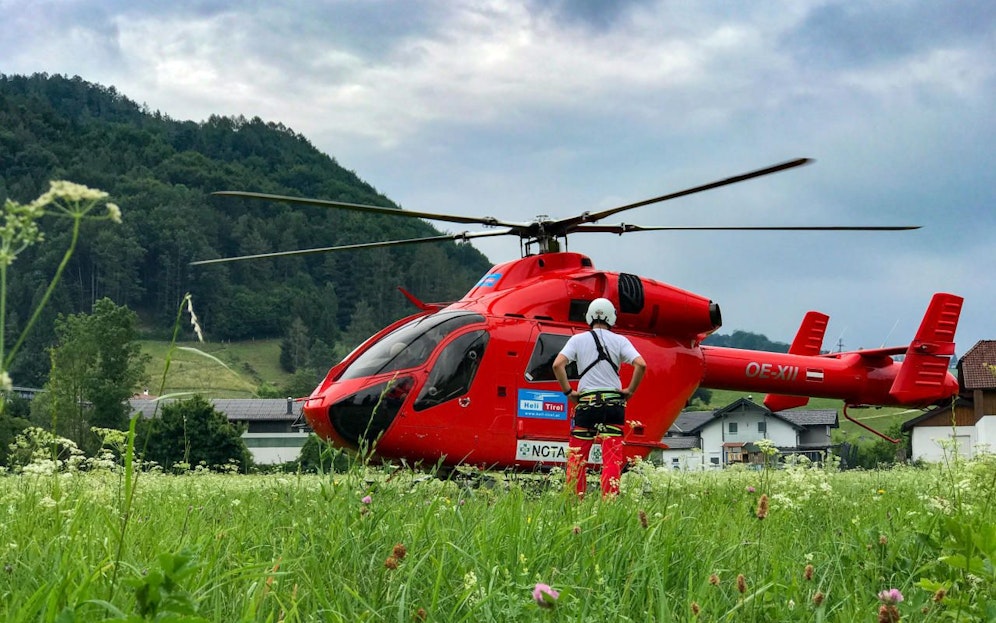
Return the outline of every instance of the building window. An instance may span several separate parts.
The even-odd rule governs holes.
[[[728,425],[728,430],[729,434],[734,435],[738,434],[738,423],[734,422],[730,422]]]
[[[762,434],[766,434],[766,422],[764,421],[759,421],[757,426],[758,428],[758,432]]]
[[[711,457],[710,459],[710,463],[714,465],[719,465],[720,459],[719,461],[719,457]]]

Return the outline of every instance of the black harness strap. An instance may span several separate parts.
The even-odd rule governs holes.
[[[591,370],[595,365],[601,361],[607,361],[615,372],[618,373],[618,366],[615,362],[611,360],[598,337],[596,332],[592,329],[590,332],[593,337],[594,338],[598,355],[595,361],[588,366],[580,373],[579,378],[581,378]]]

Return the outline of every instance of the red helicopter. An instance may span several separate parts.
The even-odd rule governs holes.
[[[867,226],[710,227],[604,225],[597,222],[618,213],[794,168],[810,161],[802,158],[631,204],[557,220],[541,217],[523,224],[490,217],[468,217],[257,193],[224,191],[214,194],[485,226],[496,230],[204,260],[200,264],[505,235],[519,236],[522,258],[494,266],[459,302],[428,304],[401,290],[419,311],[380,330],[334,366],[303,404],[304,417],[317,434],[337,446],[415,463],[530,469],[565,462],[571,410],[552,373],[552,361],[572,334],[588,330],[583,317],[590,301],[601,296],[612,301],[618,311],[615,330],[628,336],[649,366],[641,391],[629,401],[624,446],[627,458],[644,457],[654,449],[666,447],[662,438],[698,387],[768,393],[763,404],[774,411],[805,405],[810,397],[841,399],[846,406],[867,405],[927,406],[947,399],[958,392],[958,382],[947,370],[963,298],[950,294],[935,294],[912,343],[903,347],[820,354],[828,316],[809,311],[787,354],[705,346],[701,342],[722,325],[719,305],[702,296],[639,275],[598,270],[588,256],[564,250],[568,233],[598,232],[619,234],[654,230],[909,230],[919,226]],[[623,367],[623,387],[632,372]],[[569,376],[575,382],[579,372],[571,366]],[[598,463],[597,446],[590,460]]]

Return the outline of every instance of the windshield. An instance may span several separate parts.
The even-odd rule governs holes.
[[[358,378],[421,366],[444,337],[454,331],[464,326],[485,321],[483,316],[470,312],[445,312],[417,318],[385,336],[358,357],[340,376],[340,380]]]

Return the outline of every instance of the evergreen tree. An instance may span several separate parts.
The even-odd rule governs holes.
[[[357,346],[379,330],[381,326],[375,318],[371,305],[364,300],[360,300],[357,304],[354,310],[348,327],[343,337],[343,346],[350,350]]]
[[[299,317],[295,317],[281,343],[280,358],[281,367],[287,372],[294,373],[301,367],[307,365],[308,361],[309,338],[307,328]]]

